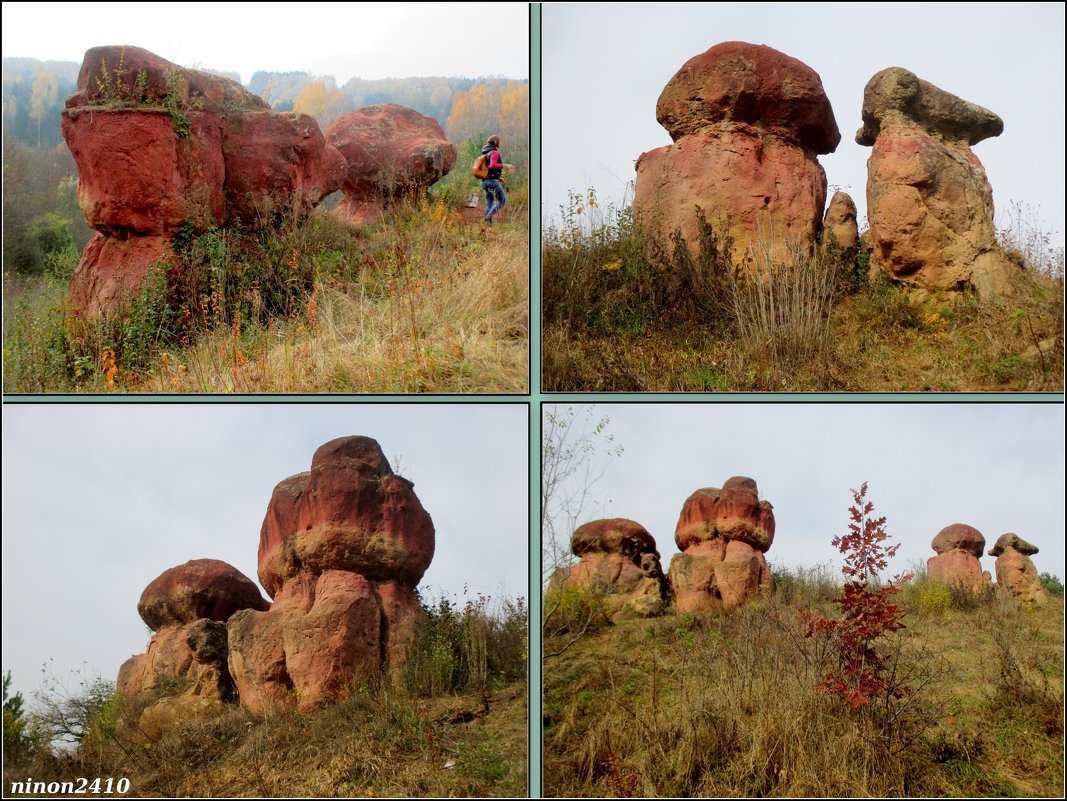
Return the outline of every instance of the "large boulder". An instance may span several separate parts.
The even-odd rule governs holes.
[[[263,599],[256,585],[233,566],[220,560],[198,559],[166,570],[145,588],[138,603],[138,614],[151,629],[156,630],[168,625],[184,625],[203,618],[224,622],[234,613],[242,609],[255,609],[263,611],[269,608],[269,602]]]
[[[325,130],[326,140],[340,151],[346,162],[346,172],[342,189],[345,196],[338,212],[361,224],[374,223],[388,206],[406,193],[413,193],[429,187],[449,172],[456,162],[456,147],[447,140],[437,120],[400,105],[388,103],[356,109],[333,121]]]
[[[340,153],[326,143],[314,119],[302,114],[273,114],[266,103],[230,79],[178,66],[143,49],[125,45],[90,48],[82,62],[77,91],[67,99],[61,127],[79,172],[79,201],[89,226],[99,233],[87,249],[72,282],[71,305],[75,312],[95,317],[116,310],[139,289],[152,266],[172,254],[170,244],[180,230],[197,232],[238,221],[251,226],[268,224],[276,211],[303,212],[340,187],[347,167]]]
[[[770,588],[771,576],[764,555],[773,542],[775,528],[773,508],[769,502],[760,500],[756,481],[746,477],[732,477],[720,488],[705,488],[695,491],[684,503],[676,529],[675,540],[682,552],[672,559],[668,575],[676,607],[683,612],[698,612],[733,609]]]
[[[275,601],[267,612],[246,610],[228,620],[229,669],[242,703],[254,713],[295,706],[309,710],[343,693],[360,682],[397,676],[405,667],[425,615],[414,589],[431,561],[434,550],[434,524],[415,495],[412,483],[394,473],[377,442],[367,436],[342,437],[322,445],[313,456],[311,470],[278,483],[271,498],[261,531],[259,554],[259,579]]]
[[[858,144],[874,147],[868,163],[867,192],[871,277],[884,274],[896,281],[925,290],[973,288],[986,295],[1011,294],[1018,269],[996,243],[992,191],[982,165],[970,146],[1002,132],[1004,123],[993,112],[948,93],[898,66],[874,74],[865,88],[862,114],[864,123],[855,136]]]
[[[269,605],[252,581],[226,562],[200,558],[165,571],[145,588],[138,603],[138,612],[147,625],[154,630],[146,652],[132,657],[121,666],[117,682],[117,691],[128,699],[146,692],[194,696],[225,702],[233,699],[233,684],[228,669],[228,648],[225,621],[240,610],[267,610]]]
[[[816,155],[835,151],[841,136],[818,74],[802,63],[770,47],[726,41],[689,60],[666,85],[657,104],[657,118],[675,140],[674,144],[642,154],[637,163],[634,210],[642,226],[666,242],[678,230],[694,256],[698,255],[700,238],[695,206],[701,207],[716,233],[732,239],[731,262],[751,262],[752,254],[766,244],[773,259],[786,260],[795,246],[808,248],[820,230],[826,197],[826,177]]]
[[[606,611],[613,618],[654,616],[664,611],[668,598],[668,589],[660,563],[660,556],[651,534],[636,521],[620,518],[591,521],[581,526],[572,534],[571,550],[580,560],[577,564],[561,569],[552,577],[552,587],[559,591],[571,587],[595,593],[603,598]]]
[[[1048,601],[1047,593],[1041,584],[1036,568],[1029,557],[1038,552],[1038,548],[1013,533],[1007,533],[999,537],[988,555],[997,557],[995,565],[998,586],[1014,598],[1028,604],[1043,605]]]
[[[324,444],[315,452],[310,471],[288,478],[276,486],[261,530],[259,552],[259,579],[271,596],[289,579],[305,571],[316,575],[331,569],[352,571],[377,581],[395,581],[412,588],[417,585],[434,554],[434,531],[432,520],[415,495],[412,482],[394,474],[378,443],[369,437],[343,437]]]

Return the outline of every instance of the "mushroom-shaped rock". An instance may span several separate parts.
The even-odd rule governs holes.
[[[251,580],[231,565],[223,561],[211,559],[197,559],[166,570],[145,588],[138,604],[138,612],[147,625],[155,631],[169,625],[184,625],[203,618],[224,622],[234,613],[242,609],[266,610],[270,606]]]
[[[662,612],[667,600],[667,587],[654,537],[642,526],[633,520],[617,518],[589,522],[576,529],[571,538],[571,551],[581,559],[578,563],[556,572],[551,585],[559,590],[569,584],[583,590],[603,594],[605,607],[612,618],[653,616]]]
[[[310,471],[279,482],[273,493],[261,531],[259,551],[259,579],[272,598],[286,581],[304,571],[316,575],[332,569],[355,572],[375,581],[393,581],[414,588],[431,562],[434,551],[434,529],[432,520],[415,495],[412,482],[394,474],[378,443],[369,437],[355,436],[336,439],[320,447],[314,454]]]
[[[859,235],[857,219],[857,207],[849,194],[838,191],[833,196],[827,208],[823,221],[824,243],[831,233],[837,246],[847,258],[854,257],[859,245]]]
[[[954,523],[942,529],[933,539],[931,544],[937,555],[927,560],[927,573],[929,578],[948,585],[961,585],[975,592],[979,592],[990,586],[990,577],[987,572],[983,572],[979,561],[985,544],[984,536],[975,528],[966,524]]]
[[[446,139],[438,121],[398,104],[378,104],[354,110],[333,121],[325,130],[326,140],[339,150],[346,161],[346,172],[342,188],[345,198],[338,212],[360,223],[376,223],[382,211],[391,203],[406,193],[429,187],[449,172],[456,162],[456,147]]]
[[[754,125],[796,142],[816,153],[827,154],[835,150],[841,138],[831,105],[817,73],[802,62],[768,46],[734,41],[716,45],[686,62],[664,88],[657,102],[657,119],[675,141],[714,124],[736,122]]]
[[[736,264],[750,261],[751,253],[764,244],[776,260],[787,258],[793,245],[809,246],[820,229],[826,197],[826,175],[815,156],[834,151],[841,137],[818,74],[804,64],[767,46],[727,41],[689,60],[667,84],[657,103],[657,117],[676,143],[642,154],[638,160],[634,202],[635,213],[644,228],[667,243],[678,230],[695,258],[700,253],[701,229],[694,207],[700,207],[716,235],[733,241],[729,257]]]
[[[302,114],[273,114],[266,103],[230,79],[181,67],[142,49],[130,46],[91,47],[83,59],[76,92],[67,99],[61,126],[79,173],[79,201],[88,224],[99,233],[86,249],[71,284],[71,305],[75,312],[95,317],[118,309],[140,289],[152,266],[162,261],[167,269],[175,269],[171,245],[179,230],[200,231],[239,220],[249,225],[267,224],[273,212],[287,210],[305,211],[341,185],[346,167],[342,155],[326,143],[314,119]]]
[[[376,440],[354,435],[329,441],[314,452],[310,471],[290,477],[276,485],[261,531],[258,576],[275,601],[268,612],[243,611],[228,620],[229,669],[242,703],[254,713],[294,706],[307,710],[333,698],[353,681],[402,671],[425,615],[414,589],[434,555],[433,521],[415,496],[412,483],[394,474]]]
[[[981,558],[985,543],[985,537],[975,528],[963,523],[954,523],[942,529],[932,540],[932,549],[940,555],[955,549],[960,549]]]
[[[1012,532],[1000,536],[988,554],[997,557],[995,568],[998,586],[1015,598],[1026,603],[1041,605],[1047,601],[1047,593],[1041,584],[1039,576],[1030,556],[1038,553],[1038,548]]]
[[[732,477],[720,488],[697,489],[684,503],[676,530],[675,539],[682,552],[671,559],[669,578],[677,609],[689,612],[733,609],[770,586],[771,578],[763,553],[772,545],[775,529],[773,508],[769,502],[760,500],[756,481],[746,477]]]
[[[927,290],[956,289],[972,286],[983,294],[1000,295],[1011,294],[1018,269],[996,243],[991,188],[982,165],[969,146],[1003,131],[1003,121],[990,111],[937,88],[904,69],[895,66],[874,75],[864,89],[863,126],[856,135],[857,142],[874,148],[868,163],[867,202],[870,227],[871,278],[883,273],[902,283]]]

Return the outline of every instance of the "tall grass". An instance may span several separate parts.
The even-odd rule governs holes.
[[[380,225],[360,229],[321,210],[307,218],[291,217],[263,230],[211,229],[201,234],[182,234],[177,244],[184,266],[148,284],[121,312],[106,320],[78,321],[67,311],[63,276],[36,283],[5,277],[5,390],[19,392],[501,392],[522,392],[527,386],[528,322],[528,231],[524,217],[517,213],[489,232],[464,220],[461,212],[422,193],[399,204]],[[110,353],[114,362],[110,377],[106,365]]]
[[[833,612],[830,576],[821,567],[813,570],[775,570],[775,592],[726,615],[674,615],[652,621],[623,621],[583,639],[566,653],[545,663],[545,788],[547,796],[678,797],[859,797],[983,795],[1063,795],[1063,605],[1029,613],[1005,597],[990,597],[979,607],[931,616],[909,607],[905,629],[892,639],[897,678],[915,689],[895,712],[892,739],[873,710],[854,713],[819,686],[835,664],[833,651],[800,634],[799,612]]]

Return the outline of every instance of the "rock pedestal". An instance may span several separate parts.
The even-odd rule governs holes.
[[[704,488],[693,493],[683,505],[675,535],[676,543],[682,552],[672,559],[668,575],[677,609],[686,613],[733,609],[770,586],[771,579],[764,555],[773,542],[774,532],[773,508],[770,503],[759,499],[756,481],[746,477],[732,477],[721,488]]]
[[[689,60],[666,85],[657,103],[657,119],[674,139],[674,144],[642,154],[637,162],[634,208],[638,221],[666,243],[679,230],[694,257],[699,253],[699,229],[694,207],[699,205],[716,233],[732,238],[731,260],[735,264],[748,261],[750,251],[768,244],[773,259],[789,259],[791,244],[809,248],[820,228],[826,196],[826,177],[816,155],[835,151],[841,136],[818,75],[805,64],[769,47],[726,41]]]
[[[571,551],[580,558],[580,562],[558,572],[552,579],[552,587],[559,589],[571,587],[595,593],[603,597],[607,613],[613,618],[654,616],[664,612],[668,598],[668,588],[660,563],[660,557],[654,539],[644,527],[632,520],[618,518],[592,521],[581,526],[572,534]]]
[[[986,295],[1011,294],[1018,269],[996,243],[991,189],[984,168],[970,146],[1003,132],[1003,121],[991,111],[946,92],[902,68],[893,66],[874,75],[865,88],[862,115],[864,123],[855,136],[858,144],[874,147],[868,163],[867,193],[871,278],[883,273],[901,283],[926,290],[973,288]]]

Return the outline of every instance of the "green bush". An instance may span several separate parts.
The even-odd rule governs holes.
[[[571,585],[551,586],[544,597],[544,629],[546,638],[564,636],[580,636],[597,632],[612,624],[604,600],[604,593],[596,592]]]
[[[1064,584],[1056,575],[1046,572],[1040,574],[1039,579],[1042,586],[1050,595],[1057,596],[1064,596]]]

